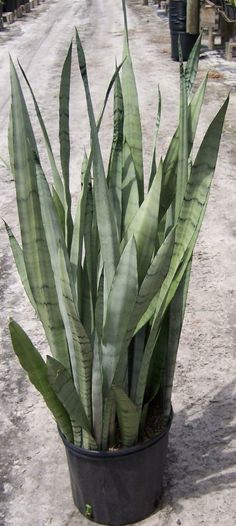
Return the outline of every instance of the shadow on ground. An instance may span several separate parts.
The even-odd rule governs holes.
[[[236,381],[229,384],[212,396],[203,413],[199,402],[199,410],[197,404],[191,404],[184,410],[175,415],[170,435],[168,455],[163,497],[159,507],[164,508],[168,503],[179,511],[183,508],[180,504],[181,499],[196,497],[213,492],[219,492],[224,488],[236,488],[236,445],[234,448],[232,443],[236,436],[235,409],[236,394],[235,393]]]

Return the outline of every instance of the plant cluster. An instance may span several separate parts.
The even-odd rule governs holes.
[[[14,174],[22,245],[18,243],[10,227],[6,225],[15,261],[26,292],[44,328],[51,354],[45,362],[24,330],[14,321],[10,320],[10,332],[14,350],[31,381],[42,394],[60,429],[70,442],[89,449],[106,449],[118,443],[125,447],[136,444],[144,429],[151,410],[158,405],[161,416],[166,421],[170,418],[172,385],[176,358],[186,301],[193,252],[206,208],[217,156],[228,99],[217,113],[203,139],[194,162],[190,158],[207,82],[205,78],[193,96],[192,89],[197,70],[200,47],[199,38],[185,68],[180,65],[180,111],[179,124],[164,158],[157,161],[156,141],[161,115],[161,100],[159,95],[157,123],[148,190],[145,195],[144,184],[142,136],[136,86],[130,54],[125,4],[123,0],[125,27],[123,63],[116,69],[107,91],[101,116],[96,123],[90,92],[85,56],[78,32],[76,38],[79,67],[85,91],[91,131],[91,152],[84,157],[81,176],[81,189],[75,217],[72,217],[69,180],[70,166],[70,121],[69,114],[72,44],[67,54],[61,76],[59,108],[59,128],[61,171],[57,165],[42,116],[33,92],[28,82],[43,135],[53,178],[52,188],[48,183],[44,173],[26,104],[15,67],[11,64],[12,103],[9,142],[11,165]],[[114,131],[108,170],[106,175],[99,140],[99,132],[108,97],[114,86]]]

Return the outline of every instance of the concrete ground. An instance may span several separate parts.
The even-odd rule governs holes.
[[[235,169],[236,107],[236,74],[235,63],[226,63],[211,53],[200,62],[197,84],[210,68],[210,76],[205,105],[199,128],[199,138],[232,86],[232,93],[216,173],[204,225],[196,248],[186,318],[179,351],[173,400],[175,415],[171,431],[163,495],[158,512],[143,523],[148,526],[190,526],[223,524],[229,526],[236,525],[236,428],[235,415],[236,265],[236,173]],[[42,333],[24,295],[12,259],[3,225],[1,225],[0,263],[1,267],[0,310],[1,344],[0,368],[1,409],[0,442],[1,495],[0,526],[72,526],[89,524],[73,506],[64,452],[54,424],[40,397],[29,384],[13,355],[8,335],[7,320],[10,315],[21,323],[44,355],[47,351]],[[121,60],[122,32],[121,0],[47,0],[44,4],[0,34],[0,152],[3,157],[7,157],[7,132],[9,105],[9,80],[8,53],[20,60],[31,81],[46,121],[54,149],[58,153],[57,101],[60,72],[67,47],[74,33],[74,25],[78,26],[86,51],[93,96],[97,113],[101,107],[104,93],[114,69],[115,58]],[[157,86],[159,82],[162,94],[163,112],[158,149],[159,154],[163,154],[175,128],[178,115],[178,64],[171,61],[168,22],[157,17],[154,8],[141,6],[141,1],[130,0],[128,13],[131,45],[137,77],[143,124],[146,169],[149,169],[155,121]],[[72,85],[73,140],[72,179],[71,185],[74,196],[79,186],[78,175],[84,147],[90,143],[82,89],[74,58],[75,73]],[[1,187],[0,196],[1,216],[18,232],[13,181],[3,164],[0,168]],[[107,159],[112,130],[108,125],[112,110],[110,105],[101,134],[104,154]],[[38,140],[42,147],[42,138],[38,132]]]

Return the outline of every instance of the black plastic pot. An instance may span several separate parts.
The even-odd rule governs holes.
[[[189,56],[194,45],[196,41],[199,36],[199,34],[192,34],[185,32],[171,32],[171,56],[173,60],[178,61],[179,61],[179,52],[178,41],[180,36],[180,42],[182,51],[183,59],[184,61],[188,60]]]
[[[6,12],[13,12],[16,8],[16,1],[14,0],[5,0],[3,7],[3,11]]]
[[[73,498],[76,506],[84,516],[96,522],[113,526],[118,526],[139,521],[145,518],[155,511],[162,492],[162,482],[168,442],[168,435],[172,419],[172,416],[164,432],[157,437],[140,445],[112,452],[103,452],[89,451],[70,444],[60,432],[60,434],[65,446],[70,475]]]
[[[169,5],[169,24],[170,30],[176,32],[176,31],[181,32],[186,31],[186,0],[170,0]]]
[[[235,7],[233,5],[227,4],[225,6],[225,12],[227,17],[231,20],[235,20]]]

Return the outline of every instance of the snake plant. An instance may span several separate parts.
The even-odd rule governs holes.
[[[23,329],[14,321],[10,320],[10,332],[14,350],[29,378],[42,395],[61,431],[71,443],[89,449],[104,450],[116,444],[126,447],[134,445],[141,439],[150,416],[156,407],[163,423],[169,419],[171,410],[171,395],[176,357],[185,309],[193,252],[206,208],[217,157],[228,99],[223,104],[207,130],[194,161],[191,160],[192,149],[207,82],[203,81],[192,96],[192,90],[197,71],[200,47],[198,40],[185,67],[180,64],[180,105],[179,124],[163,159],[157,159],[156,142],[161,114],[161,99],[159,94],[157,121],[148,190],[144,191],[143,146],[137,92],[130,53],[125,5],[123,1],[125,27],[123,61],[116,69],[108,88],[100,117],[96,122],[90,91],[85,57],[78,31],[76,37],[78,62],[86,97],[91,135],[91,151],[84,157],[81,174],[81,187],[76,210],[73,218],[70,188],[70,92],[72,44],[68,50],[61,76],[59,104],[60,169],[54,156],[43,118],[29,82],[24,75],[32,96],[39,124],[43,134],[53,182],[50,186],[45,176],[36,141],[16,69],[11,62],[11,78],[12,98],[9,133],[9,146],[11,166],[14,174],[22,244],[19,244],[10,228],[6,225],[15,262],[26,292],[44,329],[50,353],[45,361]],[[99,131],[108,97],[114,90],[114,114],[113,137],[108,168],[106,174],[100,146]]]

